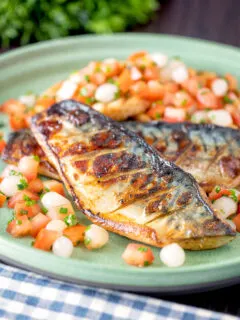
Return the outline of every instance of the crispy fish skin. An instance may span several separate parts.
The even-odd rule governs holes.
[[[30,130],[24,128],[23,130],[12,132],[9,136],[7,144],[2,154],[2,160],[10,164],[17,165],[20,160],[23,156],[36,155],[40,157],[39,173],[46,176],[56,179],[59,179],[59,175],[53,166],[49,162],[44,152],[37,142]]]
[[[156,122],[147,123],[131,122],[125,122],[127,128],[137,133],[141,136],[158,151],[161,156],[167,160],[172,161],[185,171],[193,175],[197,181],[206,192],[210,191],[217,185],[223,185],[227,187],[237,187],[240,183],[240,131],[235,129],[221,127],[209,124],[175,123]]]
[[[33,117],[31,127],[33,134],[51,162],[57,170],[77,205],[89,219],[109,230],[127,237],[136,240],[160,247],[173,242],[179,243],[183,248],[195,250],[214,248],[227,243],[236,235],[233,227],[213,210],[205,195],[198,186],[193,177],[182,170],[172,163],[162,159],[157,152],[136,134],[123,127],[120,123],[116,123],[90,108],[74,101],[68,100],[55,105],[49,109]]]

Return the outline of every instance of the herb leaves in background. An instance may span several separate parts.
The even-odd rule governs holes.
[[[120,32],[132,27],[137,24],[143,24],[149,21],[153,14],[157,9],[159,5],[157,0],[111,0],[71,0],[0,0],[0,38],[1,46],[8,47],[14,43],[26,44],[30,42],[38,41],[89,32],[96,33],[105,33]]]

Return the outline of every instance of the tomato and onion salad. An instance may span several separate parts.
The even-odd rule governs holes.
[[[119,60],[111,58],[100,61],[93,61],[83,68],[70,74],[68,78],[53,85],[42,94],[38,96],[31,93],[21,96],[17,99],[9,99],[0,106],[0,111],[8,114],[10,126],[14,130],[28,127],[31,116],[50,107],[54,103],[67,99],[74,99],[86,104],[116,120],[125,120],[130,117],[140,121],[161,120],[173,122],[187,121],[197,123],[212,123],[217,125],[240,128],[240,93],[237,86],[237,79],[229,73],[221,76],[211,71],[199,71],[187,66],[179,57],[169,57],[162,53],[149,53],[144,50],[131,54],[126,60]]]

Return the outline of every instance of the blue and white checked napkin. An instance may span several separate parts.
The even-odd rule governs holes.
[[[12,267],[0,263],[0,320],[33,320],[37,319],[46,320],[72,320],[76,319],[91,320],[121,320],[125,319],[130,320],[153,320],[158,319],[163,320],[232,320],[236,319],[235,317],[182,305],[142,296],[109,290],[88,287],[65,283]]]

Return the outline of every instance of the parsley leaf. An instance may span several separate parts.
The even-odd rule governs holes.
[[[18,190],[23,190],[27,188],[28,186],[28,184],[26,180],[24,179],[20,179],[20,183],[18,185],[17,183]]]
[[[84,241],[84,243],[86,246],[90,244],[91,243],[91,239],[87,238],[85,238]]]
[[[147,252],[148,250],[148,248],[144,247],[140,247],[139,246],[138,251],[143,252]]]
[[[65,222],[67,226],[73,226],[77,224],[77,219],[75,215],[73,214],[71,214],[69,215],[64,218],[64,222]]]
[[[62,214],[67,214],[68,213],[68,209],[63,207],[62,206],[59,210],[59,213]]]
[[[227,96],[224,96],[223,99],[224,102],[230,104],[234,103],[232,102],[234,101]]]
[[[38,155],[33,155],[33,157],[35,161],[40,162],[40,159]]]
[[[31,198],[26,195],[25,196],[24,194],[23,199],[25,202],[26,206],[28,206],[29,207],[34,205],[35,203],[36,205],[36,200],[32,200]]]

